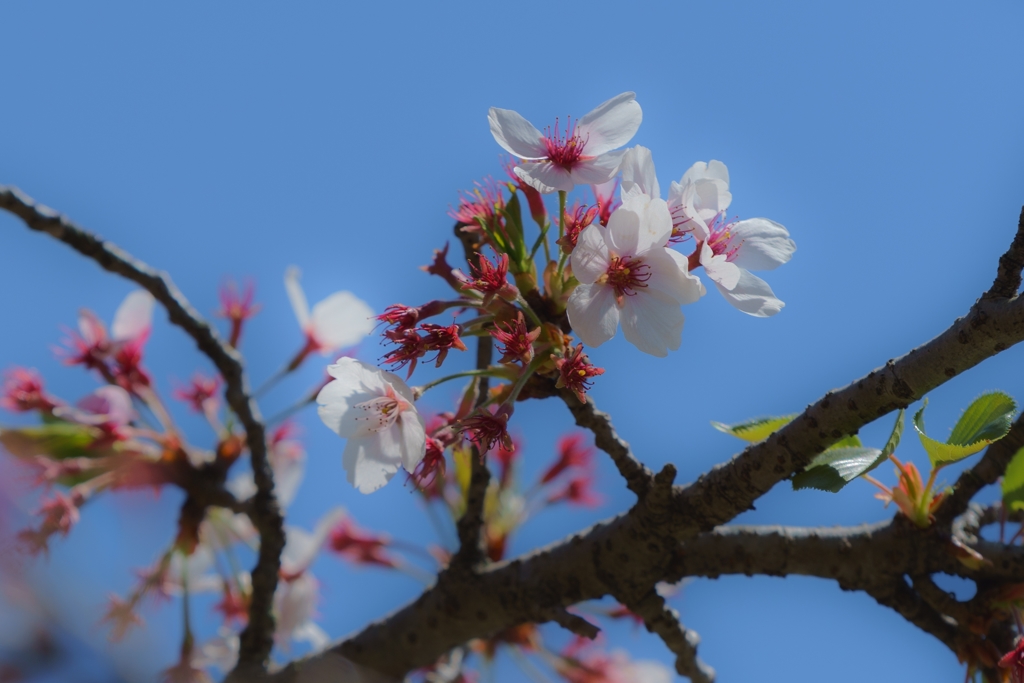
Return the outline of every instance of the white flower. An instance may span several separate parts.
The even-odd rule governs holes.
[[[300,326],[307,337],[307,344],[311,350],[318,350],[324,355],[329,355],[336,350],[354,345],[373,330],[376,324],[373,312],[367,304],[348,291],[339,291],[314,305],[311,311],[299,281],[301,273],[297,267],[292,266],[287,269],[285,275],[285,285],[288,296]]]
[[[114,342],[123,342],[134,341],[141,344],[148,337],[151,330],[153,309],[155,301],[153,296],[147,290],[135,290],[126,296],[115,313],[111,328],[111,334]]]
[[[691,233],[698,242],[707,239],[711,223],[728,208],[733,198],[729,190],[729,174],[725,164],[715,159],[710,162],[697,162],[686,171],[679,182],[673,182],[670,187],[668,202],[673,222],[673,239],[678,240]]]
[[[777,314],[784,306],[765,281],[752,274],[749,270],[771,270],[790,260],[797,247],[783,226],[766,218],[757,218],[728,223],[724,216],[732,198],[729,188],[729,173],[724,163],[713,160],[709,163],[697,162],[684,174],[681,183],[672,183],[669,204],[674,216],[673,236],[678,237],[690,233],[697,242],[697,259],[726,300],[741,311],[757,317],[767,317]]]
[[[598,346],[612,338],[620,322],[626,338],[642,351],[660,357],[679,348],[684,319],[679,307],[697,300],[705,291],[699,279],[689,273],[687,258],[665,247],[672,227],[667,205],[663,200],[629,197],[627,192],[626,203],[610,216],[607,227],[591,225],[581,233],[571,258],[573,273],[581,283],[568,299],[567,311],[571,325],[581,340],[589,346]]]
[[[334,379],[322,389],[317,398],[319,416],[326,425],[348,441],[343,454],[343,465],[348,475],[348,481],[363,493],[373,492],[387,483],[401,466],[412,473],[425,454],[425,423],[413,404],[413,394],[403,380],[395,375],[351,358],[342,358],[326,369]]]
[[[628,142],[636,132],[642,120],[642,112],[633,92],[625,92],[603,103],[577,121],[575,125],[568,120],[564,136],[559,133],[558,124],[545,135],[515,111],[491,107],[488,117],[491,131],[498,144],[507,151],[526,162],[515,168],[515,174],[542,193],[572,190],[576,184],[599,184],[607,182],[615,175],[624,152],[615,150]]]

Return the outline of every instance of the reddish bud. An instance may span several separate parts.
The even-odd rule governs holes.
[[[581,232],[592,223],[599,213],[600,207],[596,205],[588,209],[585,205],[576,204],[571,209],[567,209],[565,215],[565,233],[557,242],[561,247],[564,253],[571,254],[575,247]]]
[[[398,563],[385,550],[390,544],[388,537],[359,529],[347,516],[339,522],[330,533],[329,548],[352,562],[359,564],[368,564],[392,568],[398,567]]]
[[[542,477],[540,483],[545,484],[553,480],[568,469],[573,467],[582,468],[589,468],[592,464],[592,459],[595,451],[592,447],[585,445],[583,434],[570,434],[561,438],[557,444],[558,458],[548,469]]]
[[[487,410],[480,410],[461,421],[460,431],[467,435],[470,440],[478,446],[482,453],[490,451],[499,443],[508,450],[512,450],[514,446],[508,431],[508,421],[514,410],[509,405],[502,405],[493,413]]]
[[[480,222],[493,229],[497,227],[501,222],[500,210],[504,208],[504,201],[500,188],[493,178],[487,176],[482,183],[475,182],[475,189],[471,191],[462,191],[458,208],[449,210],[448,215],[460,223],[469,231],[479,231]]]
[[[1013,650],[1008,653],[999,660],[998,665],[1000,668],[1009,669],[1010,679],[1014,683],[1024,683],[1024,638],[1019,637]]]
[[[554,494],[548,498],[548,504],[563,502],[588,507],[599,505],[602,501],[601,497],[593,491],[593,473],[586,473],[571,479],[562,490]]]
[[[504,324],[496,324],[495,329],[490,330],[491,336],[502,346],[498,349],[503,355],[499,362],[509,364],[518,362],[525,366],[532,360],[534,355],[533,346],[539,337],[542,330],[538,327],[532,331],[528,331],[523,314],[519,312],[516,319]]]
[[[502,253],[494,264],[481,253],[475,261],[470,263],[471,278],[464,278],[463,289],[484,293],[485,301],[489,301],[495,296],[508,300],[514,300],[518,295],[518,289],[507,280],[509,261],[509,256]]]
[[[454,273],[452,268],[447,262],[446,257],[450,246],[446,243],[443,249],[434,251],[432,263],[426,266],[420,267],[427,273],[441,277],[454,289],[461,292],[462,283]]]
[[[557,388],[568,387],[582,403],[586,403],[585,392],[591,388],[592,382],[591,378],[605,373],[604,369],[593,366],[589,361],[588,357],[583,353],[583,344],[578,344],[576,348],[566,357],[555,362],[560,373],[556,384]]]
[[[254,292],[254,285],[247,281],[241,293],[236,283],[232,281],[227,283],[220,288],[220,294],[221,307],[215,315],[227,319],[231,326],[229,337],[229,345],[237,347],[245,321],[255,316],[260,311],[260,304],[253,304]]]
[[[187,387],[175,389],[173,393],[174,397],[188,404],[193,411],[204,414],[208,409],[215,409],[217,393],[221,384],[220,376],[208,377],[196,371]]]
[[[441,493],[440,486],[443,482],[446,469],[446,463],[444,454],[445,446],[440,440],[427,436],[426,441],[426,451],[424,457],[408,477],[423,494],[429,499],[439,497]]]
[[[25,412],[38,410],[45,413],[52,413],[53,408],[57,406],[58,402],[47,395],[44,390],[43,380],[35,370],[16,367],[5,372],[3,385],[0,389],[0,406],[14,412]]]

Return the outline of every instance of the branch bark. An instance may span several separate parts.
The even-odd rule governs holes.
[[[18,217],[32,230],[46,234],[64,243],[107,270],[133,281],[151,293],[167,310],[171,323],[179,327],[194,340],[199,350],[211,360],[224,379],[226,400],[245,429],[257,491],[250,507],[250,513],[261,538],[258,562],[252,573],[252,593],[248,625],[241,635],[239,667],[254,671],[261,670],[273,644],[274,622],[271,609],[280,566],[280,555],[284,545],[283,519],[273,493],[273,479],[267,456],[265,433],[258,407],[251,396],[241,356],[221,340],[215,329],[194,309],[167,274],[157,271],[113,244],[100,239],[50,208],[39,204],[14,187],[0,186],[0,207]]]

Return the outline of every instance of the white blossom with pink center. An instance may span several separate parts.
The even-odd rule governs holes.
[[[695,254],[690,257],[691,269],[701,265],[726,300],[737,309],[756,317],[767,317],[777,314],[784,306],[765,281],[752,274],[749,270],[771,270],[789,261],[796,248],[785,227],[771,220],[759,218],[730,222],[725,219],[725,211],[731,202],[728,168],[721,162],[713,160],[708,163],[698,162],[687,171],[680,183],[672,183],[669,205],[673,215],[673,238],[690,233],[698,243]]]
[[[670,187],[668,202],[673,222],[673,240],[678,241],[689,234],[699,241],[707,239],[711,223],[728,208],[732,200],[732,196],[729,190],[729,176],[727,167],[721,161],[713,160],[709,162],[697,162],[686,171],[679,182],[673,182]]]
[[[350,292],[340,291],[315,304],[311,311],[299,280],[302,272],[293,266],[286,270],[285,285],[288,296],[299,324],[307,338],[307,346],[310,351],[320,351],[322,355],[329,355],[337,350],[355,345],[373,330],[376,325],[373,311],[368,305]]]
[[[630,197],[627,192],[624,205],[611,214],[607,227],[592,224],[582,232],[571,257],[573,273],[581,284],[574,290],[567,303],[568,318],[575,332],[587,346],[599,346],[613,337],[620,322],[626,339],[642,351],[660,357],[680,347],[684,318],[679,306],[697,301],[706,291],[699,279],[690,274],[686,258],[665,246],[671,233],[672,225],[666,201],[659,199]]]
[[[492,135],[501,147],[525,162],[513,169],[517,176],[542,193],[572,190],[576,184],[600,185],[612,179],[618,170],[624,151],[616,151],[633,137],[642,121],[642,112],[633,92],[625,92],[603,103],[574,123],[569,118],[562,132],[556,119],[555,126],[543,133],[515,111],[491,107],[488,118]]]
[[[351,358],[342,358],[326,369],[334,379],[321,390],[317,398],[319,415],[324,424],[348,440],[343,455],[343,464],[350,483],[363,493],[370,493],[384,486],[402,466],[411,474],[425,455],[426,447],[425,421],[415,408],[413,393],[403,380],[396,375]]]
[[[797,247],[783,226],[766,218],[755,218],[729,223],[720,216],[710,223],[708,237],[699,247],[699,262],[724,298],[739,310],[756,317],[767,317],[777,314],[785,304],[776,297],[768,283],[753,274],[749,270],[771,270],[789,260]]]

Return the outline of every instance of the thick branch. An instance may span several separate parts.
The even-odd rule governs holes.
[[[248,625],[241,637],[240,666],[262,666],[272,647],[274,623],[271,609],[284,541],[283,520],[273,493],[273,480],[267,457],[265,435],[257,405],[250,395],[241,356],[220,339],[217,333],[191,305],[166,274],[159,272],[112,244],[101,240],[51,209],[38,204],[15,188],[0,185],[0,207],[21,218],[30,229],[47,234],[63,242],[107,270],[133,281],[151,293],[167,310],[170,321],[185,331],[196,343],[200,351],[212,361],[225,381],[225,398],[245,429],[257,491],[251,507],[251,515],[261,537],[259,559],[252,573],[252,594]]]

